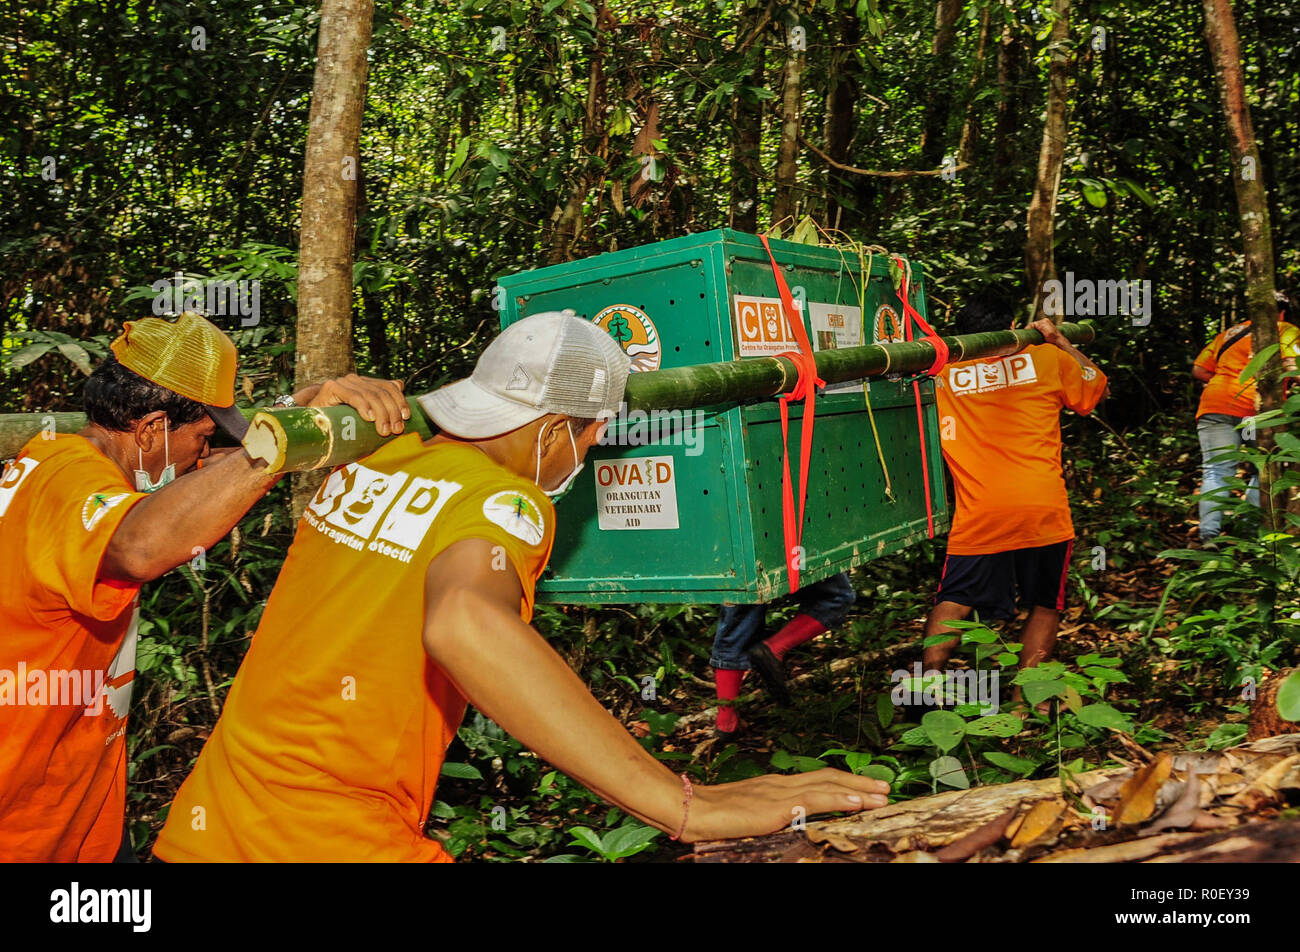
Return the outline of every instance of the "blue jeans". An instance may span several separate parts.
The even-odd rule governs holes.
[[[751,665],[745,652],[763,638],[767,604],[724,604],[721,608],[710,661],[711,667],[736,670],[748,670]],[[801,612],[811,616],[827,629],[832,629],[844,619],[855,600],[856,594],[846,573],[840,573],[802,588],[794,594]]]
[[[1225,458],[1226,451],[1239,448],[1245,443],[1252,446],[1254,441],[1245,441],[1241,430],[1237,429],[1243,418],[1225,414],[1205,414],[1197,419],[1197,432],[1202,454],[1202,479],[1199,512],[1200,521],[1199,536],[1203,542],[1221,534],[1224,514],[1233,504],[1226,486],[1236,474],[1237,459]],[[1256,507],[1260,504],[1257,474],[1250,481],[1246,497],[1248,502]]]

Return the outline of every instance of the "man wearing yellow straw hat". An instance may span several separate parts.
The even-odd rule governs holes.
[[[0,659],[0,860],[103,862],[134,859],[124,829],[126,773],[126,718],[134,675],[139,587],[216,544],[277,481],[241,450],[211,454],[208,442],[218,425],[240,439],[247,423],[233,404],[237,349],[224,333],[196,313],[186,312],[173,323],[155,317],[126,323],[109,356],[87,380],[83,399],[89,424],[77,434],[40,434],[26,444],[0,481]],[[323,407],[348,402],[384,433],[401,431],[409,413],[399,383],[348,376],[279,400]]]

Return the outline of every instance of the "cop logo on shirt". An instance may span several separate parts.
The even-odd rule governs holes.
[[[545,525],[541,511],[527,495],[516,491],[502,491],[492,495],[483,503],[483,513],[487,519],[503,528],[512,535],[533,546],[540,544],[544,537]]]
[[[91,531],[107,512],[127,498],[129,494],[123,493],[111,494],[99,492],[91,494],[84,503],[81,514],[81,519],[84,527],[87,532]]]

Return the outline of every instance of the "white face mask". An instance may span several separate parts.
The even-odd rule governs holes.
[[[138,468],[134,472],[135,484],[138,492],[151,493],[172,482],[175,478],[175,465],[170,461],[168,420],[165,416],[164,422],[165,456],[166,464],[157,482],[153,482],[149,472],[143,468],[142,451],[138,448]]]
[[[570,439],[575,467],[557,488],[549,490],[543,488],[543,492],[554,501],[558,500],[569,491],[575,479],[584,467],[583,463],[579,461],[571,427],[566,419],[566,429]],[[540,431],[537,443],[537,463],[534,481],[540,486],[541,446],[541,434]]]

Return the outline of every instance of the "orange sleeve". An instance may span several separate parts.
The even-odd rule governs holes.
[[[62,597],[73,611],[103,621],[114,619],[133,601],[140,586],[99,577],[99,566],[118,525],[130,509],[146,496],[142,493],[124,491],[122,475],[107,463],[85,457],[60,467],[43,481],[30,512],[33,525],[41,526],[41,531],[28,533],[28,550],[34,575],[44,587]]]
[[[535,586],[549,560],[555,532],[555,510],[549,499],[533,484],[485,481],[457,494],[448,507],[449,543],[469,538],[484,539],[501,550],[494,549],[494,556],[506,559],[515,569],[523,588],[521,615],[525,620],[531,619]]]
[[[1057,358],[1058,368],[1062,391],[1062,399],[1065,406],[1082,415],[1089,415],[1100,401],[1105,392],[1107,381],[1106,375],[1098,369],[1081,366],[1071,355],[1054,348]]]
[[[1194,366],[1200,367],[1212,373],[1217,369],[1217,356],[1223,342],[1224,332],[1220,332],[1208,343],[1198,355],[1194,362]]]

